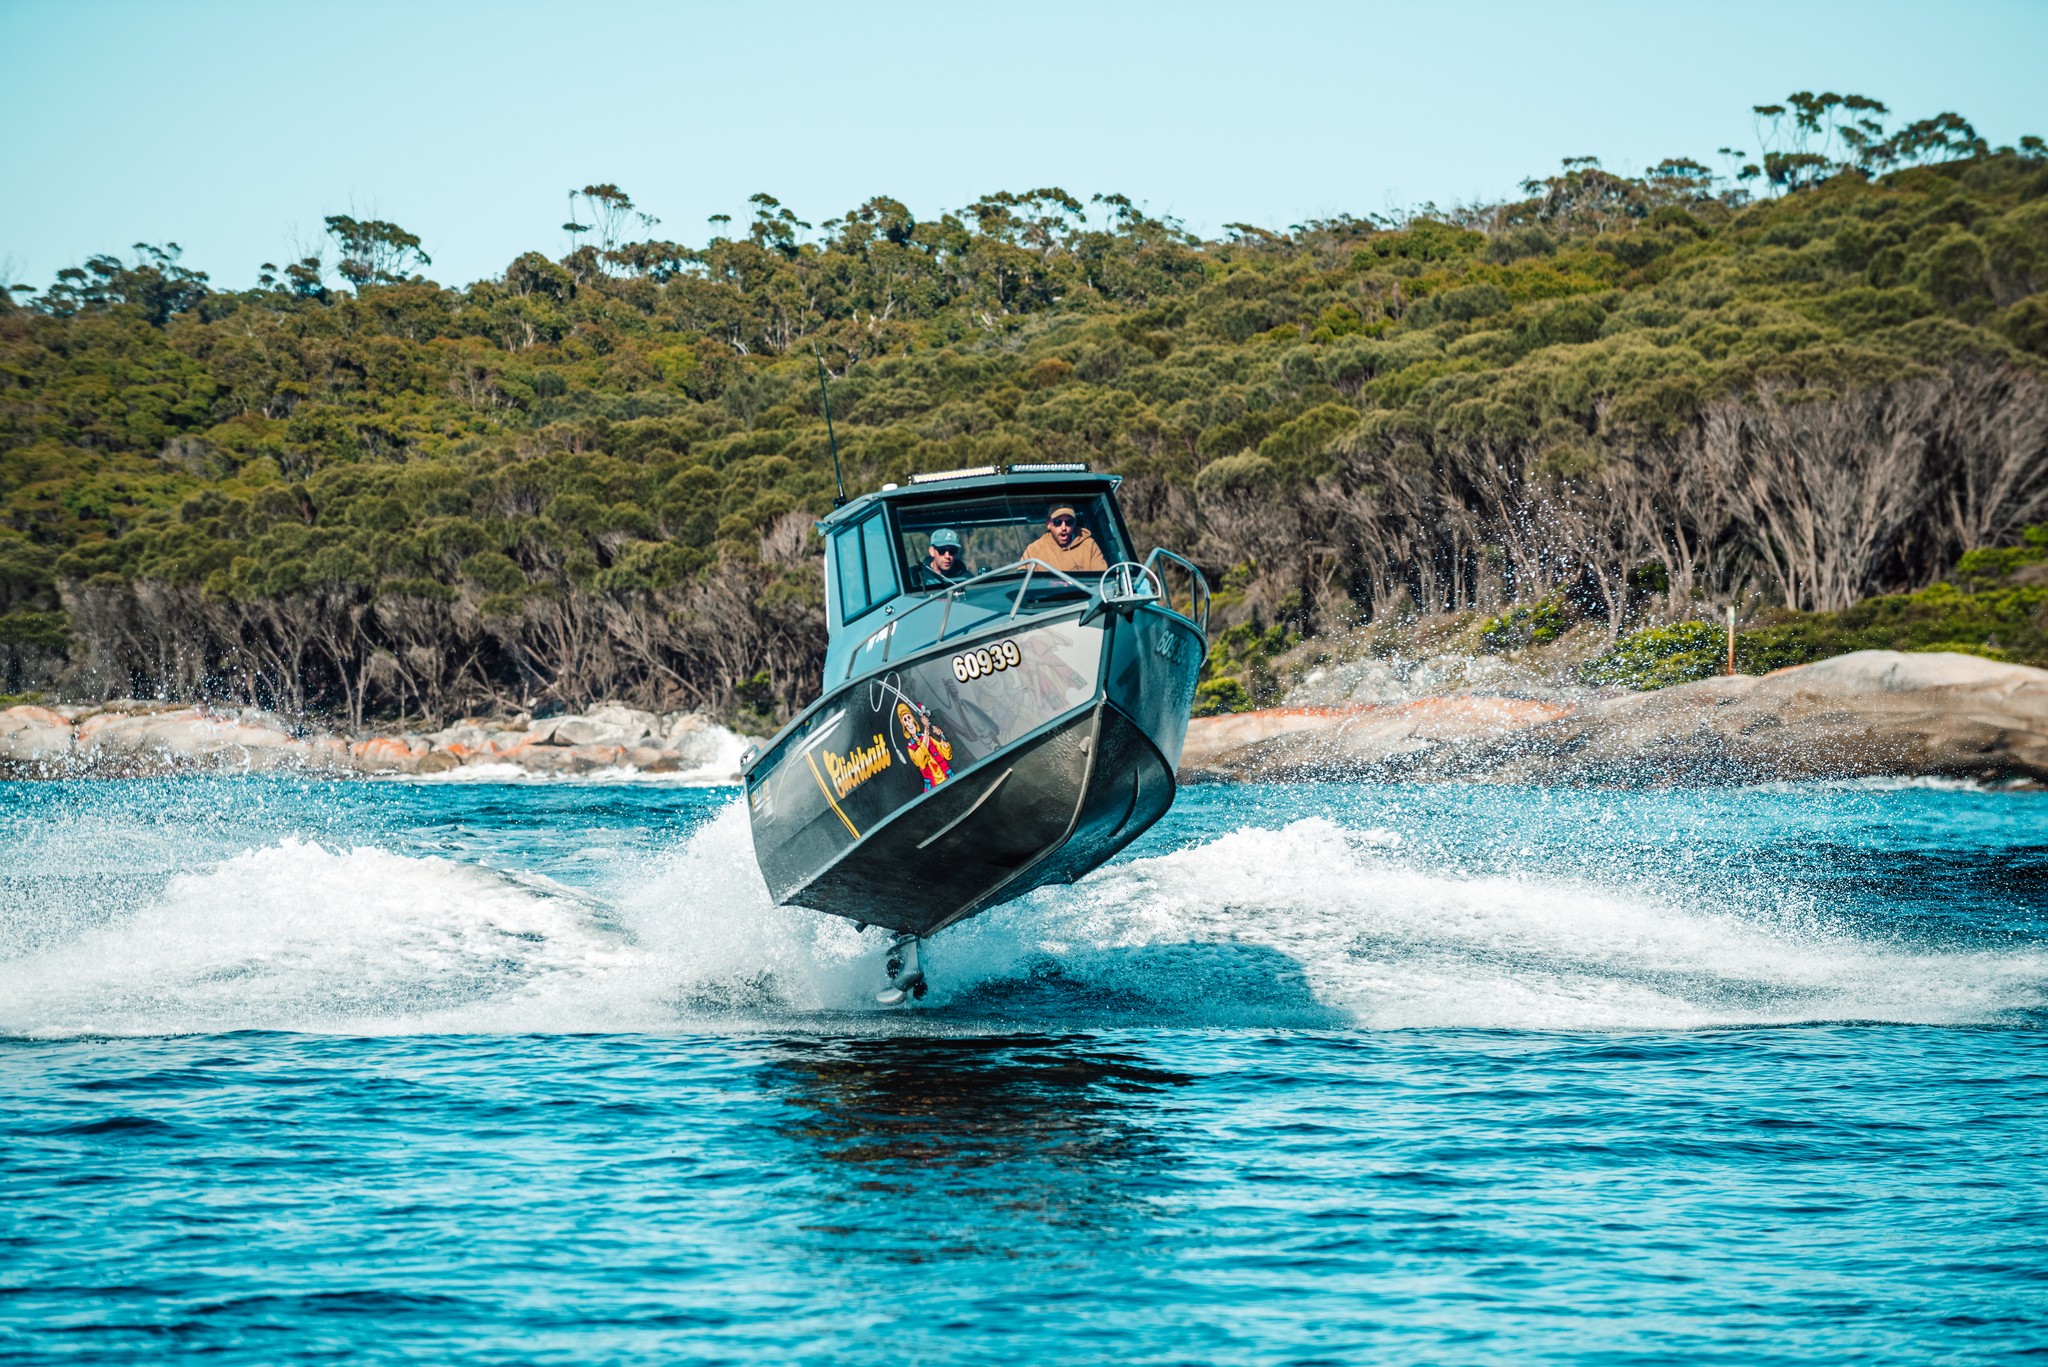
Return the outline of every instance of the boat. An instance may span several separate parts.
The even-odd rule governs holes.
[[[1121,479],[1072,462],[930,472],[845,502],[817,524],[824,543],[828,643],[821,696],[741,763],[756,856],[773,899],[894,931],[881,1001],[893,1005],[923,997],[922,939],[1035,888],[1079,879],[1121,851],[1170,809],[1196,684],[1207,649],[1209,585],[1191,560],[1160,547],[1138,560],[1116,495]],[[1084,558],[1045,543],[1061,510],[1059,533],[1098,547],[1087,570],[1055,568]]]

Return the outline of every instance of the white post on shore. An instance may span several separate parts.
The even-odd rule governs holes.
[[[1735,620],[1736,610],[1734,606],[1730,605],[1727,610],[1727,663],[1726,670],[1727,676],[1732,677],[1735,672]]]

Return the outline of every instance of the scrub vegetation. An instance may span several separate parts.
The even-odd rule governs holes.
[[[2042,596],[2024,530],[2048,516],[2048,147],[1991,148],[1953,114],[1894,129],[1875,101],[1803,94],[1757,112],[1758,153],[1726,152],[1725,175],[1682,157],[1629,177],[1575,157],[1509,202],[1193,236],[1117,194],[999,193],[929,219],[884,196],[814,225],[766,193],[700,248],[671,243],[619,187],[594,184],[573,195],[567,252],[522,254],[498,277],[455,289],[429,281],[426,245],[395,224],[330,218],[331,249],[224,290],[165,247],[99,257],[0,303],[0,691],[217,697],[364,718],[575,706],[606,696],[778,720],[813,693],[823,649],[815,518],[833,499],[813,352],[829,367],[841,448],[855,492],[924,468],[1076,459],[1119,472],[1139,543],[1187,548],[1210,572],[1224,619],[1199,706],[1220,711],[1270,697],[1274,656],[1335,627],[1474,613],[1487,649],[1517,650],[1593,622],[1613,646],[1587,669],[1617,683],[1667,683],[1702,667],[1699,620],[1739,603],[1747,668],[1874,644],[1954,645],[2042,661]]]
[[[1735,633],[1735,667],[1740,672],[1761,673],[1866,648],[1960,652],[2002,661],[2048,666],[2048,553],[2048,524],[2027,528],[2020,546],[1969,552],[1949,579],[1914,593],[1877,595],[1838,613],[1794,611],[1776,607],[1759,610],[1750,626]],[[1724,627],[1701,621],[1687,621],[1630,632],[1579,671],[1588,683],[1619,683],[1643,689],[1693,681],[1725,671],[1727,644]]]

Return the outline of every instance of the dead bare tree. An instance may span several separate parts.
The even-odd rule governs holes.
[[[1790,401],[1775,387],[1763,386],[1752,401],[1725,400],[1709,405],[1702,416],[1698,450],[1709,477],[1722,491],[1754,554],[1766,565],[1781,602],[1807,610],[1841,610],[1882,586],[1884,564],[1928,507],[1932,490],[1925,474],[1931,391],[1900,386],[1852,392],[1829,400]]]
[[[1947,559],[1970,549],[2010,542],[2025,525],[2048,517],[2048,388],[2037,377],[2005,367],[1971,365],[1954,369],[1937,381],[1929,381],[1933,419],[1931,463],[1944,482],[1947,519],[1943,547]]]

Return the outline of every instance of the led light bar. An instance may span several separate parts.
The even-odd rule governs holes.
[[[1090,468],[1086,462],[1067,462],[1061,463],[1012,464],[1007,467],[1009,474],[1027,473],[1057,473],[1088,472]]]
[[[913,485],[939,482],[981,476],[991,476],[999,473],[996,466],[981,466],[943,471],[913,474],[908,477]]]

